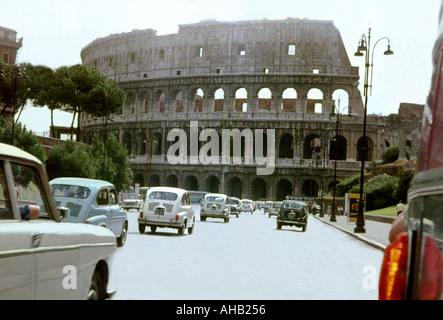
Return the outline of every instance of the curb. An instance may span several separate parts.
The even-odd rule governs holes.
[[[321,217],[314,216],[317,220],[321,221],[336,228],[365,243],[371,246],[384,252],[386,248],[386,246],[375,241],[367,238],[359,234],[354,233],[337,225],[320,218]]]

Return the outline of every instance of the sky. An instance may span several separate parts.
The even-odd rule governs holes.
[[[373,91],[368,101],[368,114],[388,115],[397,112],[401,102],[425,104],[432,73],[432,49],[438,29],[438,19],[440,0],[376,0],[366,1],[344,0],[151,0],[13,0],[0,0],[0,25],[17,31],[17,38],[23,38],[23,47],[18,51],[17,63],[28,63],[56,68],[81,63],[80,50],[95,39],[118,33],[129,32],[135,29],[157,29],[157,35],[177,33],[180,24],[188,24],[210,19],[219,21],[272,20],[291,18],[307,18],[313,20],[331,20],[339,30],[352,65],[360,68],[360,91],[363,92],[364,58],[353,57],[363,33],[366,37],[371,27],[371,48],[379,38],[386,37],[390,39],[393,56],[383,56],[387,43],[384,39],[374,48]],[[48,110],[28,106],[18,120],[37,133],[49,130],[50,118]],[[56,113],[54,125],[70,126],[72,114]]]

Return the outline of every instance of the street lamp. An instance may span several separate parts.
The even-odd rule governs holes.
[[[390,48],[390,39],[387,37],[380,38],[374,45],[372,49],[372,56],[370,62],[371,48],[370,49],[371,42],[371,28],[369,28],[368,36],[363,34],[358,47],[357,51],[353,56],[361,56],[365,55],[365,67],[364,90],[365,101],[364,108],[363,137],[363,142],[361,150],[361,159],[360,182],[359,213],[358,211],[356,226],[354,230],[355,233],[365,233],[366,231],[364,227],[365,224],[364,219],[364,201],[363,197],[364,177],[364,173],[365,159],[367,155],[367,149],[368,149],[366,137],[367,110],[368,98],[368,88],[371,87],[371,96],[372,94],[373,63],[373,61],[375,48],[378,42],[384,39],[388,39],[388,45],[387,49],[384,53],[384,55],[391,55],[394,53]],[[369,72],[371,72],[371,77],[369,80]]]

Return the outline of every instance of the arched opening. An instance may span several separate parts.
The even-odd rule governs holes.
[[[257,109],[267,110],[269,111],[271,110],[272,98],[272,93],[270,89],[268,88],[262,88],[258,93],[258,104]]]
[[[293,142],[294,139],[292,135],[287,133],[282,136],[280,140],[279,151],[279,158],[292,158],[294,157],[294,153]]]
[[[302,185],[302,192],[303,196],[310,197],[316,197],[318,196],[319,186],[315,180],[313,179],[308,179],[304,181]]]
[[[364,160],[366,161],[370,161],[372,160],[373,146],[373,140],[368,137],[366,137],[366,143],[365,145],[364,141],[363,137],[362,137],[358,139],[357,144],[357,161],[361,161],[363,158],[363,154],[365,154],[365,156]]]
[[[235,105],[234,109],[235,111],[246,112],[248,111],[247,96],[247,92],[245,88],[241,88],[237,90],[235,94]]]
[[[278,181],[277,186],[277,190],[276,197],[277,201],[283,201],[286,197],[288,195],[292,195],[292,186],[291,182],[286,179],[282,179]]]
[[[160,183],[160,179],[158,175],[157,174],[153,174],[153,176],[152,174],[149,180],[149,186],[151,187],[158,186],[162,185]]]
[[[185,189],[188,190],[199,191],[199,187],[197,178],[195,176],[191,175],[185,178]]]
[[[184,111],[184,96],[183,91],[179,91],[176,96],[176,113],[183,113]]]
[[[214,111],[216,112],[223,111],[224,109],[224,98],[225,94],[223,89],[221,88],[220,88],[216,90],[214,96]]]
[[[348,92],[342,89],[338,89],[333,92],[332,97],[332,103],[333,103],[331,111],[334,113],[346,114],[351,112],[351,110],[349,110],[349,97]]]
[[[296,111],[297,93],[295,89],[293,88],[287,88],[287,89],[283,91],[282,98],[281,111],[286,112],[294,112]]]
[[[318,135],[314,134],[310,134],[304,139],[303,156],[304,159],[312,159],[314,153],[318,156],[321,151],[321,141]]]
[[[151,141],[151,154],[154,155],[161,155],[162,145],[162,135],[158,132],[155,132]]]
[[[316,88],[312,88],[314,89],[310,89],[307,95],[307,100],[306,113],[311,113],[321,114],[323,111],[323,92]]]
[[[142,174],[141,173],[137,173],[139,174],[136,174],[134,179],[134,183],[138,183],[140,186],[144,186],[144,178]]]
[[[195,94],[194,97],[194,112],[202,112],[203,110],[203,101],[204,93],[202,89],[200,88],[198,89],[197,89]]]
[[[260,178],[257,178],[253,180],[251,184],[252,198],[256,201],[262,199],[266,199],[267,197],[267,185],[264,179]]]
[[[176,176],[174,175],[169,175],[166,180],[166,186],[169,187],[177,187],[178,185],[178,180]]]
[[[212,175],[206,179],[206,190],[212,193],[218,193],[220,184],[219,179],[213,175]]]
[[[242,191],[243,185],[241,180],[237,177],[231,177],[233,178],[229,179],[227,189],[227,195],[233,197],[242,198]]]
[[[335,136],[331,139],[330,143],[329,154],[329,159],[332,160],[346,160],[347,156],[347,141],[344,137],[339,135],[340,136]]]
[[[123,145],[125,145],[127,149],[128,153],[128,155],[132,155],[132,137],[130,133],[126,132],[125,131],[123,138]]]

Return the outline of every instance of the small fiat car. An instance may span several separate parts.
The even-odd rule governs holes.
[[[268,216],[269,216],[269,218],[273,215],[277,216],[279,212],[282,205],[282,202],[276,201],[277,202],[273,202],[271,205]]]
[[[13,146],[0,143],[0,299],[19,300],[42,299],[46,300],[61,299],[105,299],[110,297],[107,285],[111,268],[110,263],[116,248],[115,235],[108,229],[92,225],[60,222],[64,217],[54,201],[43,164],[35,157]]]
[[[148,190],[144,204],[143,209],[140,213],[138,220],[139,230],[140,233],[144,233],[146,227],[150,227],[151,232],[155,232],[157,228],[174,228],[178,230],[178,234],[183,235],[187,229],[189,234],[192,234],[195,226],[195,215],[191,205],[190,196],[189,192],[181,188],[165,187],[153,187]]]
[[[241,200],[235,197],[228,197],[228,203],[230,211],[230,214],[236,215],[237,219],[239,216]]]
[[[96,225],[110,229],[114,234],[117,239],[118,246],[123,246],[126,240],[128,225],[128,218],[126,213],[119,205],[117,201],[117,193],[114,185],[106,181],[82,178],[68,178],[57,178],[50,181],[51,190],[58,207],[62,207],[67,208],[67,215],[63,222],[86,223]]]
[[[225,223],[229,223],[230,210],[228,202],[228,196],[224,194],[210,193],[205,195],[201,208],[200,217],[200,221],[206,221],[206,218],[216,218],[223,219]]]
[[[283,201],[278,215],[277,216],[277,229],[281,229],[283,225],[284,226],[292,226],[301,227],[303,232],[305,232],[307,228],[308,212],[307,214],[306,206],[305,202],[292,200]]]
[[[142,198],[140,194],[130,193],[126,193],[123,195],[123,199],[121,204],[121,208],[128,211],[131,209],[141,210],[143,206],[143,202]]]
[[[247,199],[243,199],[241,200],[241,204],[240,211],[243,212],[250,212],[252,215],[254,210],[253,208],[253,204],[252,200]]]

